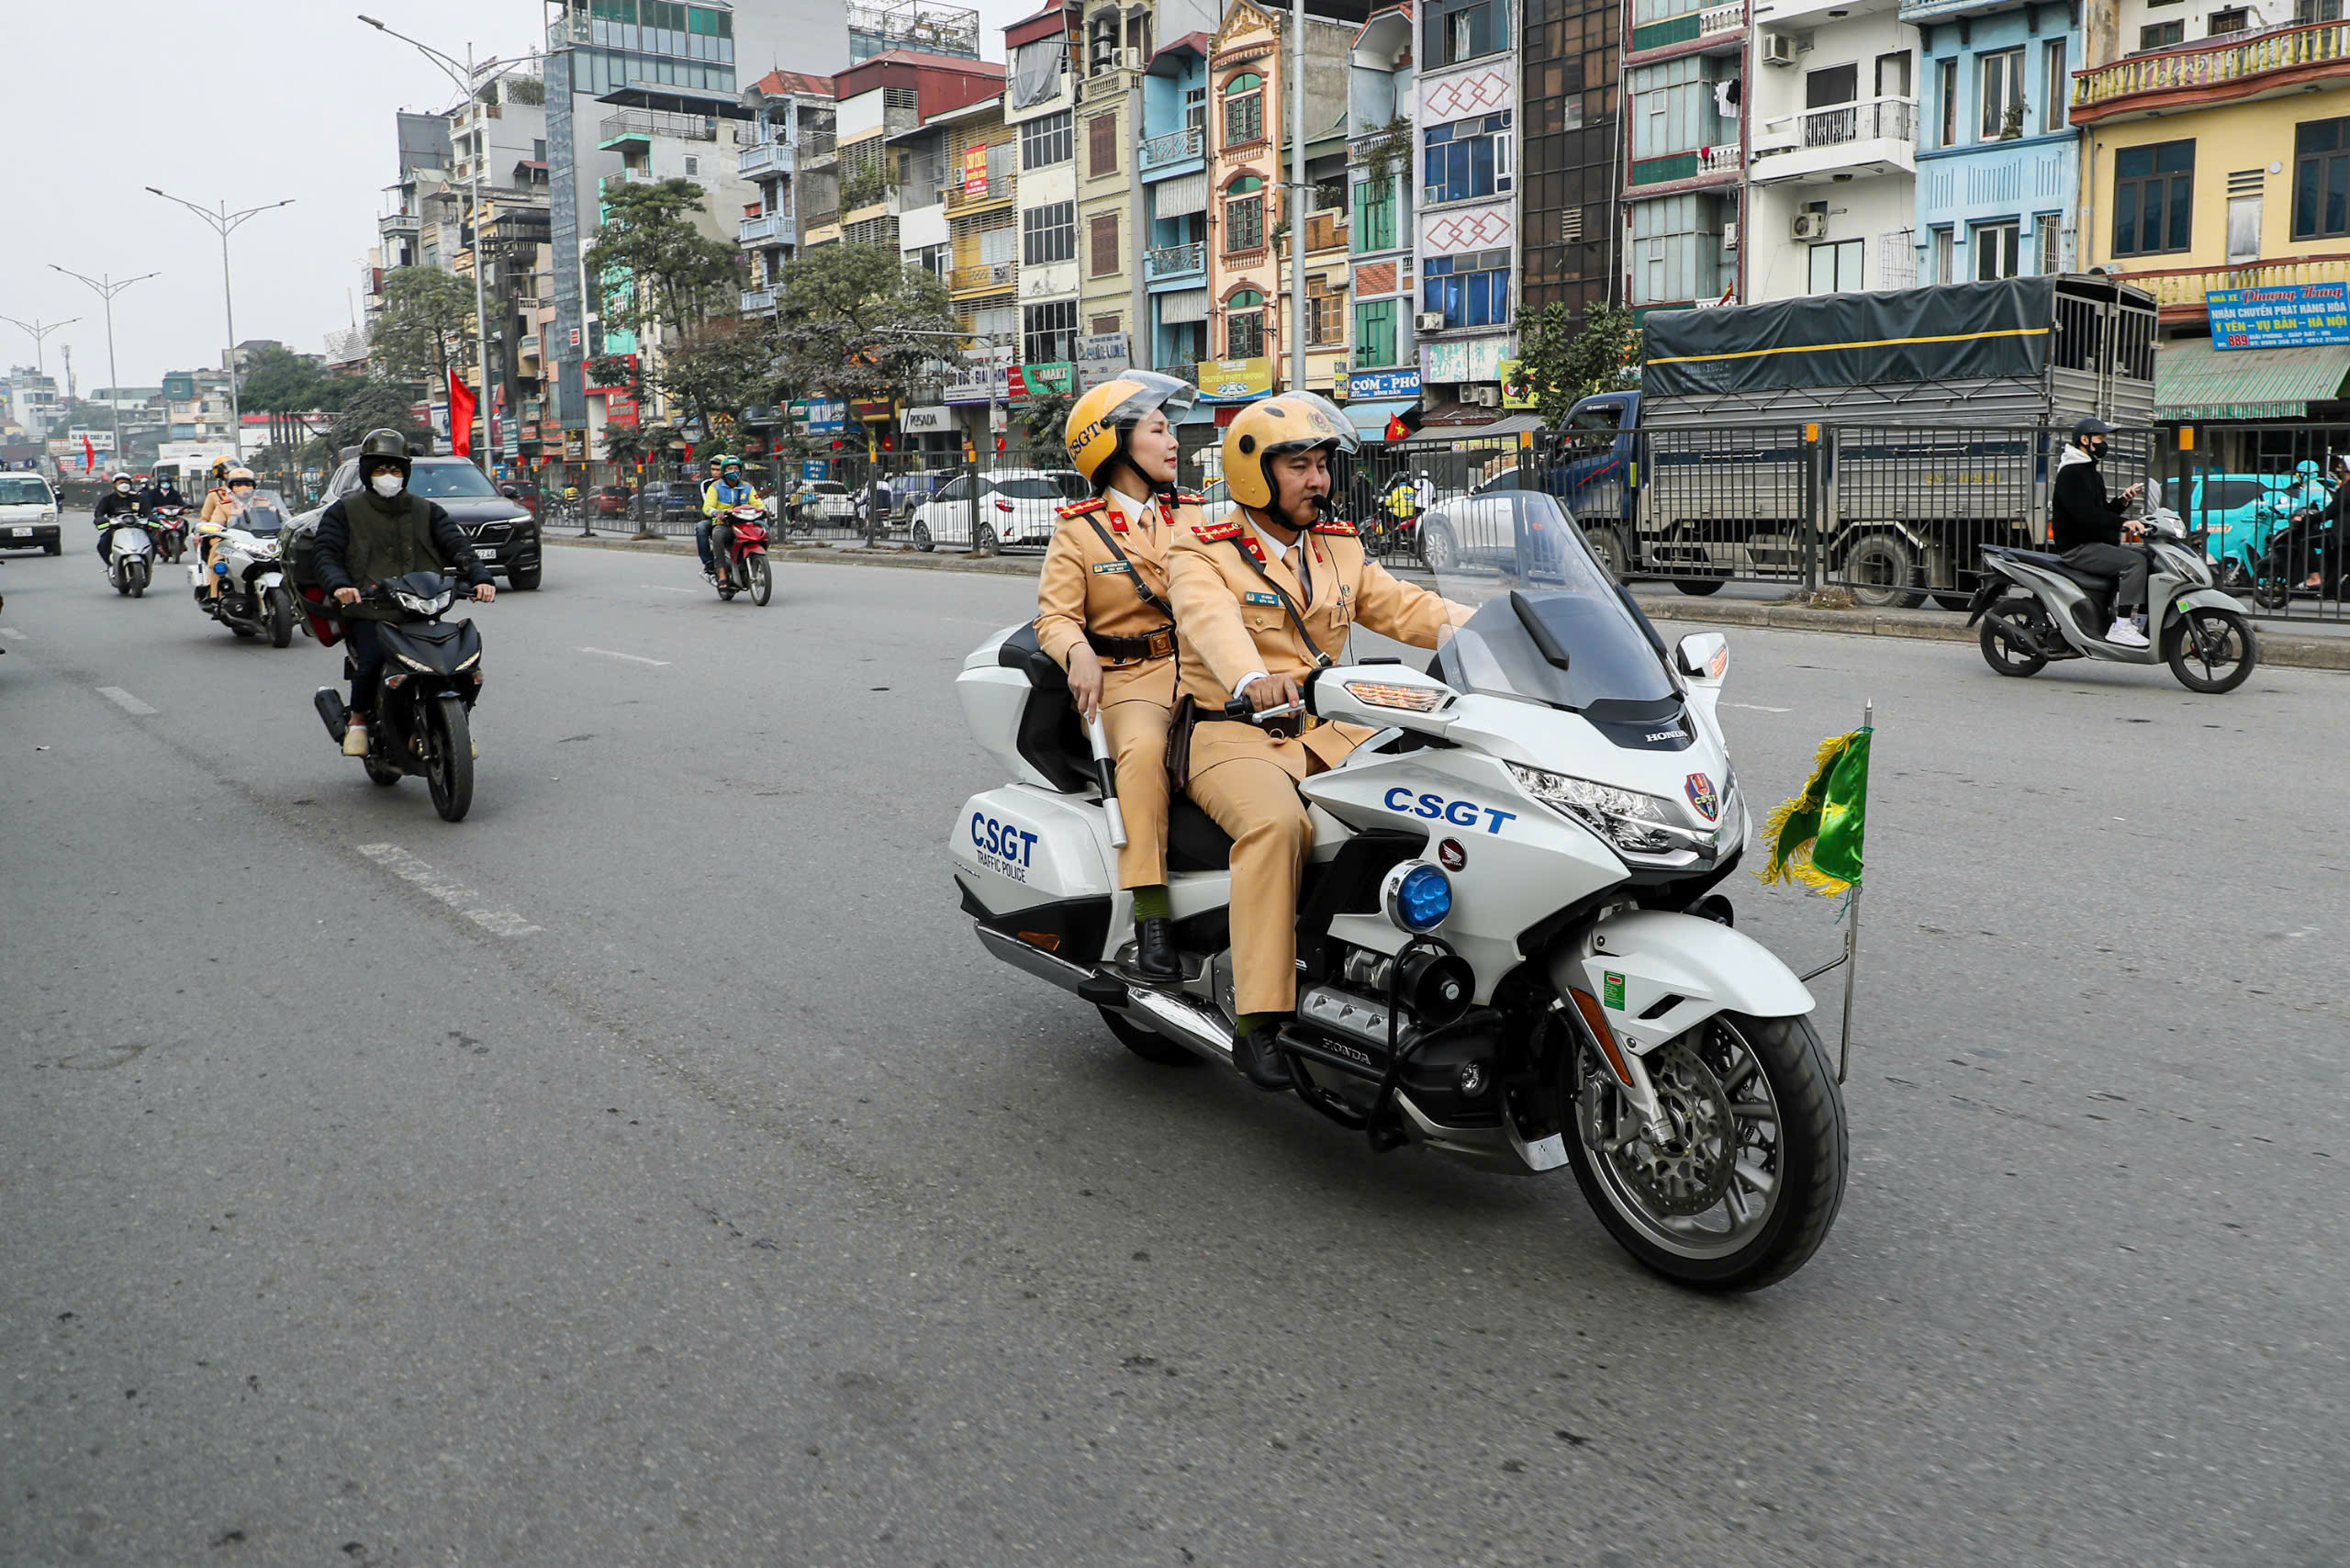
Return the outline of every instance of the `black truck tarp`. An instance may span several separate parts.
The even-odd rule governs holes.
[[[1756,393],[1806,387],[2042,377],[2047,370],[2055,315],[2056,277],[2045,275],[1879,293],[1834,294],[1758,305],[1653,313],[1642,322],[1644,353],[1640,389],[1646,398]]]

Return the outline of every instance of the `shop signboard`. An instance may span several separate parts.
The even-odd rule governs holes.
[[[1132,366],[1127,337],[1124,332],[1081,335],[1077,341],[1075,364],[1077,387],[1081,390],[1102,385]]]
[[[1352,372],[1345,378],[1346,395],[1349,400],[1401,400],[1419,398],[1421,392],[1421,377],[1418,370],[1414,368]]]
[[[2215,351],[2350,344],[2350,282],[2329,282],[2284,286],[2210,290],[2205,294],[2213,346]]]
[[[1243,401],[1261,397],[1270,392],[1272,381],[1272,360],[1268,356],[1201,361],[1198,367],[1200,392],[1205,399],[1224,401]]]
[[[585,396],[594,396],[630,392],[636,384],[638,373],[638,355],[629,354],[606,355],[601,359],[583,361],[580,371]],[[597,375],[599,365],[606,367],[609,380],[599,381]],[[625,374],[617,374],[621,366],[625,366]]]
[[[800,468],[802,481],[812,483],[825,479],[828,470],[828,461],[823,459],[803,459]]]
[[[1019,380],[1024,383],[1013,391],[1015,398],[1024,398],[1036,393],[1067,394],[1071,391],[1074,379],[1074,362],[1046,362],[1015,366]]]
[[[858,422],[867,424],[890,422],[895,416],[895,405],[890,398],[851,400],[848,405],[849,416]]]
[[[1010,381],[1012,367],[1009,347],[967,350],[960,362],[949,370],[943,390],[943,403],[951,406],[968,406],[1006,400],[1011,395]]]
[[[1505,358],[1500,362],[1501,406],[1505,410],[1529,411],[1539,407],[1530,381],[1514,392],[1513,387],[1521,373],[1522,360],[1516,358]]]
[[[988,194],[989,150],[985,144],[967,146],[963,155],[962,169],[962,193],[968,196],[980,196]]]
[[[904,410],[901,422],[905,433],[918,435],[948,433],[952,428],[952,416],[949,409],[943,405],[910,407]]]
[[[825,434],[839,433],[846,428],[847,406],[839,400],[821,399],[795,400],[790,408],[795,427],[806,433]]]

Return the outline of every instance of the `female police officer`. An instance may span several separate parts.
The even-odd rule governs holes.
[[[1149,979],[1176,980],[1181,973],[1169,931],[1166,846],[1169,788],[1164,753],[1176,694],[1176,636],[1167,596],[1166,553],[1175,532],[1198,521],[1198,497],[1174,490],[1178,443],[1169,415],[1190,408],[1197,390],[1174,377],[1131,370],[1081,396],[1068,419],[1065,436],[1072,463],[1095,488],[1093,498],[1064,508],[1042,570],[1035,628],[1040,647],[1067,668],[1071,694],[1085,718],[1100,715],[1113,754],[1128,845],[1119,852],[1119,885],[1131,890],[1137,933],[1135,969]]]

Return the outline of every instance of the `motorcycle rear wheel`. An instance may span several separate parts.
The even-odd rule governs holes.
[[[427,738],[426,778],[436,811],[443,820],[453,823],[464,819],[469,810],[474,783],[474,763],[469,731],[469,717],[461,700],[453,695],[437,698],[424,717]]]
[[[404,776],[401,768],[372,753],[364,757],[363,764],[366,776],[371,782],[380,787],[390,787],[397,785]]]
[[[1756,1290],[1787,1277],[1803,1265],[1824,1241],[1841,1204],[1850,1158],[1844,1108],[1832,1070],[1807,1017],[1762,1018],[1723,1013],[1646,1056],[1651,1080],[1680,1137],[1669,1149],[1651,1145],[1610,1070],[1586,1049],[1577,1051],[1569,1080],[1573,1093],[1569,1159],[1587,1202],[1610,1234],[1643,1265],[1679,1283],[1708,1291]],[[1603,1147],[1610,1136],[1622,1140],[1614,1151]]]
[[[2039,672],[2048,662],[2042,655],[2016,646],[2009,639],[2004,630],[1986,615],[1980,627],[1979,643],[1985,660],[1996,673],[2011,678],[2027,678]],[[1997,613],[2000,607],[1995,606],[1992,613]]]
[[[748,593],[756,606],[765,607],[770,602],[773,588],[771,573],[767,557],[763,554],[755,554],[746,557],[744,564],[749,585]]]

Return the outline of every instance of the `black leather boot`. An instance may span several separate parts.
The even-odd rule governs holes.
[[[1277,1091],[1292,1087],[1293,1079],[1286,1061],[1277,1048],[1274,1025],[1267,1025],[1236,1037],[1233,1051],[1234,1064],[1251,1083],[1265,1091]]]
[[[1136,924],[1136,955],[1134,968],[1141,976],[1157,980],[1181,980],[1183,971],[1171,940],[1169,919],[1162,917],[1138,919]]]

